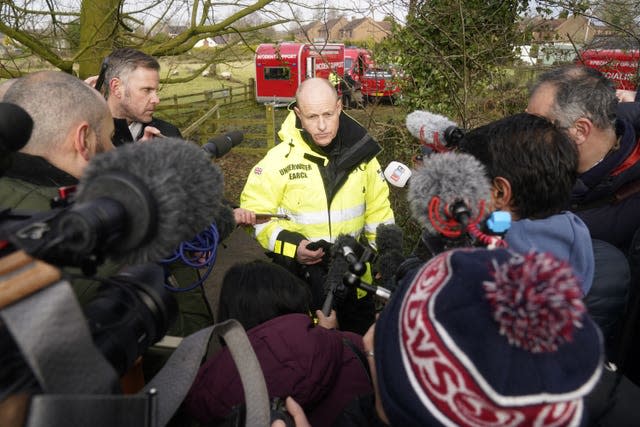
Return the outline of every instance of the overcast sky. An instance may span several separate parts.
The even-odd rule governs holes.
[[[374,0],[293,0],[285,1],[275,0],[265,8],[266,12],[259,13],[265,20],[274,19],[297,19],[301,21],[309,22],[325,13],[324,18],[343,15],[349,18],[361,18],[366,16],[380,21],[387,15],[393,15],[398,22],[404,22],[406,10],[403,6],[409,0],[387,0],[383,2]],[[136,18],[147,25],[151,25],[161,18],[175,25],[189,23],[193,5],[193,0],[124,0],[124,12],[131,13]],[[15,0],[14,4],[20,7],[44,11],[44,14],[35,14],[31,16],[30,24],[34,26],[45,26],[51,21],[46,12],[50,7],[59,12],[66,12],[70,14],[56,17],[63,22],[77,18],[82,0]],[[218,22],[244,6],[252,4],[257,0],[214,0],[214,6],[208,15],[211,21]]]
[[[405,9],[401,6],[407,0],[392,0],[383,2],[372,0],[293,0],[288,2],[274,1],[265,8],[266,12],[260,14],[264,17],[294,19],[294,17],[301,21],[309,21],[321,15],[324,10],[328,16],[343,15],[349,18],[353,17],[360,18],[367,16],[380,21],[387,15],[393,15],[399,21],[403,22],[406,14]],[[212,13],[214,20],[218,22],[244,6],[254,2],[250,0],[241,0],[234,2],[224,3],[218,2]],[[170,15],[173,23],[187,23],[191,9],[185,0],[172,1],[174,12]],[[128,10],[139,9],[144,0],[135,2],[131,1],[126,2]],[[171,2],[165,1],[164,6]]]

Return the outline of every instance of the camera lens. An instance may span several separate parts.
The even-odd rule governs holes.
[[[94,342],[99,349],[120,375],[124,374],[147,348],[162,338],[177,316],[177,304],[173,295],[164,288],[164,272],[158,264],[145,264],[128,267],[120,273],[109,278],[108,282],[101,285],[95,298],[85,306],[85,313]]]

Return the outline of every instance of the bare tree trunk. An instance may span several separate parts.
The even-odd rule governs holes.
[[[122,0],[104,0],[100,1],[90,0],[82,0],[80,20],[80,40],[79,49],[76,55],[77,62],[79,63],[79,77],[83,79],[87,77],[98,73],[103,59],[111,52],[114,46],[113,44],[117,34],[119,22],[119,13]]]

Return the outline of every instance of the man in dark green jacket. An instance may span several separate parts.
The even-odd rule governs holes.
[[[0,179],[0,206],[33,212],[49,210],[51,199],[58,195],[58,187],[76,185],[87,163],[97,154],[114,148],[111,140],[114,130],[113,121],[106,102],[99,93],[77,78],[61,72],[42,72],[15,79],[3,95],[2,101],[19,105],[31,115],[34,122],[34,129],[26,146],[13,156],[12,164]],[[180,313],[176,322],[169,331],[169,335],[185,336],[213,323],[213,317],[203,292],[177,294]],[[81,304],[85,305],[95,294],[99,283],[95,280],[73,279],[72,285]],[[98,269],[99,277],[108,277],[117,272],[122,266],[107,262]],[[187,271],[189,278],[195,277],[194,271]],[[78,269],[65,269],[72,273],[79,273]]]
[[[113,125],[106,102],[95,91],[73,76],[60,72],[47,71],[33,74],[14,80],[3,95],[3,101],[19,105],[30,114],[34,122],[32,134],[27,144],[20,152],[13,155],[12,164],[0,179],[0,206],[27,211],[49,211],[51,199],[58,195],[58,187],[75,185],[89,161],[98,153],[113,149],[111,139]],[[91,280],[74,280],[72,285],[82,305],[95,294],[98,284]],[[107,265],[100,274],[117,272],[117,266]]]

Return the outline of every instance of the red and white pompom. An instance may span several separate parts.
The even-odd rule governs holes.
[[[493,309],[493,317],[499,324],[501,334],[507,337],[510,344],[534,353],[556,351],[559,345],[572,340],[574,329],[582,327],[582,318],[586,310],[583,302],[578,280],[569,264],[556,258],[550,254],[532,252],[526,255],[515,255],[502,265],[494,261],[494,282],[486,281],[483,284],[487,297]]]

